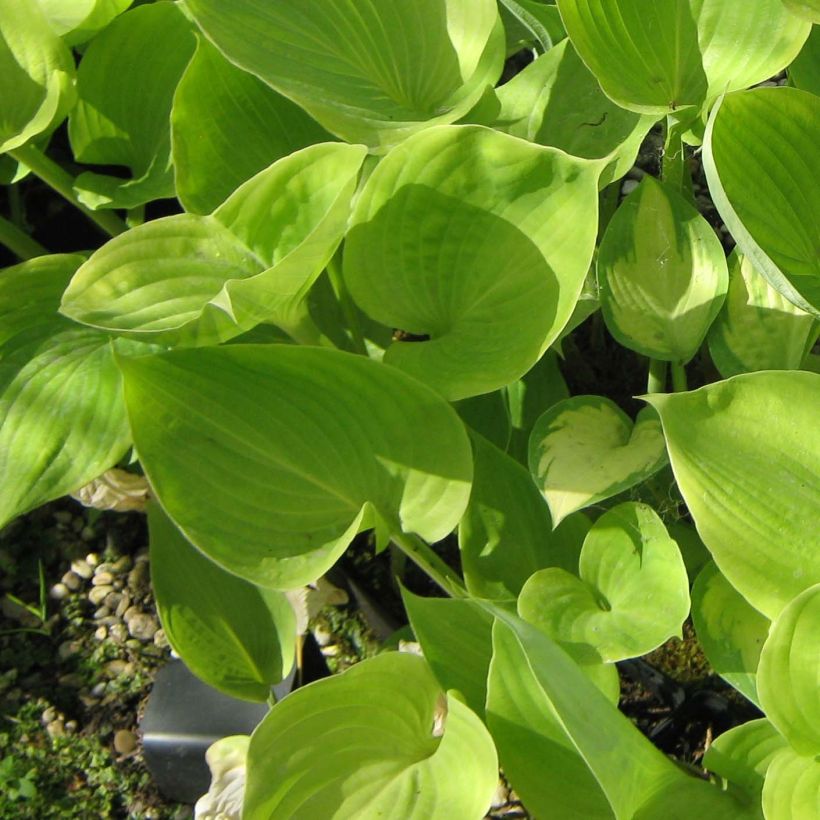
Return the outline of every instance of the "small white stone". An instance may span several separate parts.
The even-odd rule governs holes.
[[[92,585],[97,586],[110,586],[113,584],[114,578],[113,574],[106,571],[97,572],[92,579]]]
[[[627,196],[638,187],[639,184],[637,180],[628,179],[623,182],[621,189],[623,196]]]
[[[82,577],[73,571],[68,571],[61,578],[62,583],[71,591],[76,591],[80,589],[82,585]]]
[[[49,593],[50,597],[55,600],[61,600],[67,597],[70,593],[70,591],[66,585],[62,583],[58,583],[51,587]]]
[[[72,562],[70,570],[83,579],[90,579],[93,575],[93,570],[91,562],[88,560],[93,556],[89,555],[85,560],[81,559],[78,559]]]
[[[95,606],[100,606],[109,593],[114,591],[112,586],[109,585],[105,586],[96,586],[91,589],[88,595],[89,601]]]

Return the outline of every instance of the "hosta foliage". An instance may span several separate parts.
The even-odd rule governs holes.
[[[0,177],[8,182],[36,173],[113,237],[75,254],[48,254],[26,235],[15,189],[0,238],[22,261],[0,271],[0,524],[79,487],[121,462],[149,479],[153,581],[161,619],[172,644],[197,676],[229,694],[262,702],[293,665],[297,621],[289,601],[336,564],[357,536],[403,551],[451,596],[431,599],[403,589],[405,610],[425,658],[389,652],[292,694],[272,708],[251,738],[230,743],[231,770],[247,766],[244,817],[482,818],[488,809],[500,767],[533,814],[573,818],[809,818],[818,812],[820,576],[820,377],[815,350],[820,312],[820,77],[814,0],[414,0],[192,0],[130,4],[127,0],[0,0]],[[693,776],[657,750],[619,710],[618,661],[644,655],[677,634],[689,615],[713,669],[766,714],[719,737],[702,760],[714,782]],[[444,563],[431,544],[446,539],[460,552],[460,574]],[[620,383],[645,366],[643,406]],[[754,87],[786,69],[791,87]],[[640,181],[623,197],[624,175]]]

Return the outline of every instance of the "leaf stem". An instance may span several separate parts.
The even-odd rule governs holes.
[[[81,203],[73,189],[74,180],[62,167],[48,157],[42,151],[29,144],[7,152],[19,162],[27,166],[33,173],[81,211],[104,231],[112,237],[126,231],[128,226],[113,213],[105,210],[93,211]]]
[[[672,384],[674,392],[686,392],[688,389],[688,384],[687,377],[684,365],[677,363],[673,363],[671,366],[671,370]]]
[[[23,261],[48,254],[48,250],[18,227],[12,222],[0,216],[0,244],[4,245]]]
[[[418,566],[437,584],[453,598],[463,598],[470,597],[459,575],[446,564],[441,558],[429,545],[416,535],[401,533],[390,536],[393,542]]]
[[[145,220],[145,205],[143,204],[130,209],[126,213],[126,223],[129,228],[132,228],[143,224]]]
[[[661,170],[662,180],[680,192],[684,189],[685,154],[680,130],[676,123],[671,122],[667,119]]]
[[[339,261],[340,256],[337,252],[327,265],[327,270],[330,281],[340,305],[349,329],[352,335],[352,341],[356,352],[368,357],[368,353],[357,312],[344,282]]]
[[[668,365],[666,361],[655,359],[650,359],[647,386],[647,393],[662,393],[666,392]]]

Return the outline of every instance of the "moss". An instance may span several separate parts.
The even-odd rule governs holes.
[[[712,669],[698,642],[691,622],[687,620],[683,627],[683,640],[673,637],[657,649],[645,656],[647,662],[679,683],[691,683],[701,681],[714,674]]]

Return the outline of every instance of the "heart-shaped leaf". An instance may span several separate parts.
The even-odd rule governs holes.
[[[284,678],[293,664],[295,648],[296,622],[294,611],[284,593],[257,586],[225,571],[190,544],[156,504],[151,504],[148,511],[152,585],[162,626],[173,648],[182,658],[190,670],[208,684],[233,697],[263,702],[270,696],[270,687]]]
[[[661,428],[656,413],[640,412],[634,425],[627,415],[610,400],[600,396],[577,396],[557,403],[538,419],[530,436],[529,465],[537,486],[547,500],[553,520],[556,525],[571,513],[615,495],[644,481],[663,467],[667,459]]]
[[[231,64],[205,38],[199,38],[196,51],[176,89],[171,117],[174,167],[177,195],[187,211],[202,214],[211,212],[240,185],[276,160],[307,146],[332,140],[331,136],[297,106],[252,75]]]
[[[670,0],[648,4],[642,0],[556,0],[571,41],[583,60],[599,80],[605,93],[619,104],[633,111],[666,114],[687,106],[706,109],[718,95],[762,82],[785,68],[798,53],[809,32],[809,25],[789,13],[780,0],[757,0],[739,5],[735,0]]]
[[[784,608],[772,624],[769,636],[762,650],[758,672],[758,689],[761,705],[768,718],[800,755],[820,756],[820,688],[817,683],[820,670],[820,583],[801,593]]]
[[[343,674],[301,688],[276,705],[253,733],[248,754],[248,774],[243,815],[246,820],[307,817],[347,820],[378,816],[417,820],[448,817],[480,820],[487,811],[498,780],[496,752],[488,732],[476,715],[457,699],[443,694],[424,660],[416,655],[387,652],[353,666]]]
[[[524,468],[480,436],[473,436],[475,474],[470,502],[459,526],[459,544],[464,575],[467,587],[474,596],[498,599],[515,599],[527,579],[540,568],[557,566],[572,570],[576,568],[581,545],[589,527],[589,521],[582,515],[572,516],[554,531],[547,506]]]
[[[0,273],[0,528],[12,518],[60,496],[76,490],[116,464],[128,448],[130,436],[121,395],[122,384],[108,336],[76,325],[56,314],[61,292],[82,258],[74,255],[41,256]]]
[[[646,397],[660,414],[675,478],[701,536],[722,573],[751,605],[772,620],[791,599],[820,580],[820,534],[815,523],[820,519],[820,437],[815,420],[820,402],[820,375],[797,371],[767,371],[740,375],[691,392]]]
[[[757,692],[757,670],[760,654],[769,632],[770,621],[751,606],[728,582],[712,561],[699,574],[692,590],[692,616],[699,642],[711,665],[717,673],[755,704],[760,705]]]
[[[579,578],[559,568],[548,568],[535,573],[524,586],[518,600],[519,614],[562,644],[591,647],[602,660],[611,662],[646,654],[674,635],[680,636],[682,624],[689,612],[689,585],[685,567],[676,543],[669,537],[662,521],[651,508],[643,504],[625,503],[607,512],[596,521],[586,538],[579,559]]]
[[[708,340],[710,355],[724,379],[745,372],[773,369],[796,369],[800,367],[818,335],[820,328],[814,317],[796,307],[771,286],[753,267],[750,260],[735,251],[729,259],[729,289],[724,307],[710,329]]]
[[[120,16],[90,43],[82,59],[77,77],[79,99],[69,118],[69,136],[75,157],[85,163],[125,166],[131,173],[130,179],[86,171],[77,178],[75,188],[81,201],[90,208],[133,208],[152,200],[175,195],[172,164],[169,117],[175,88],[194,51],[195,39],[190,22],[175,3],[158,3],[136,8]]]
[[[283,589],[308,584],[332,566],[358,531],[381,521],[392,532],[413,532],[432,542],[441,539],[456,526],[468,502],[472,470],[469,442],[458,416],[436,393],[401,372],[365,358],[326,349],[280,345],[239,345],[172,352],[161,356],[122,360],[126,399],[135,442],[143,466],[162,505],[190,541],[226,569],[257,584]]]
[[[703,766],[710,771],[715,773],[728,780],[730,784],[743,788],[746,792],[750,801],[759,803],[767,770],[774,757],[788,744],[767,719],[757,719],[732,728],[722,734],[709,746],[703,757]]]
[[[372,318],[387,326],[430,338],[425,341],[397,341],[387,349],[384,360],[428,382],[452,400],[494,391],[525,374],[549,346],[569,319],[589,266],[595,241],[599,164],[574,158],[555,149],[540,147],[480,126],[439,126],[411,137],[383,159],[369,178],[357,202],[345,244],[344,275],[354,301]]]
[[[349,142],[360,142],[382,149],[431,124],[454,122],[469,111],[487,87],[495,84],[501,72],[505,53],[504,36],[495,0],[416,0],[412,3],[373,3],[368,0],[281,0],[274,4],[259,0],[234,0],[229,7],[219,0],[186,0],[186,6],[204,32],[231,62],[252,73],[301,106],[325,128]]]
[[[815,215],[820,211],[820,188],[814,181],[820,177],[820,97],[794,88],[766,87],[728,95],[712,109],[704,141],[703,161],[710,192],[720,215],[743,253],[776,290],[801,309],[820,317],[820,272],[817,262],[820,251],[820,225]],[[778,158],[776,162],[766,161],[772,154]]]
[[[365,148],[329,143],[309,147],[281,159],[241,186],[211,216],[181,214],[151,221],[107,242],[79,270],[63,296],[62,313],[91,326],[176,343],[210,344],[230,338],[264,321],[289,325],[297,308],[341,241]]]
[[[74,63],[70,51],[52,30],[46,17],[36,0],[0,0],[0,154],[19,147],[31,139],[55,126],[75,100],[73,85]]]
[[[816,817],[820,806],[818,799],[820,792],[820,762],[817,758],[798,755],[793,749],[787,747],[779,751],[773,758],[767,770],[762,795],[762,805],[766,820],[792,820]]]
[[[698,211],[671,188],[647,176],[619,207],[608,226],[600,247],[597,265],[602,313],[608,329],[621,344],[651,358],[686,363],[696,354],[724,300],[728,286],[728,271],[723,248],[713,229]]]

